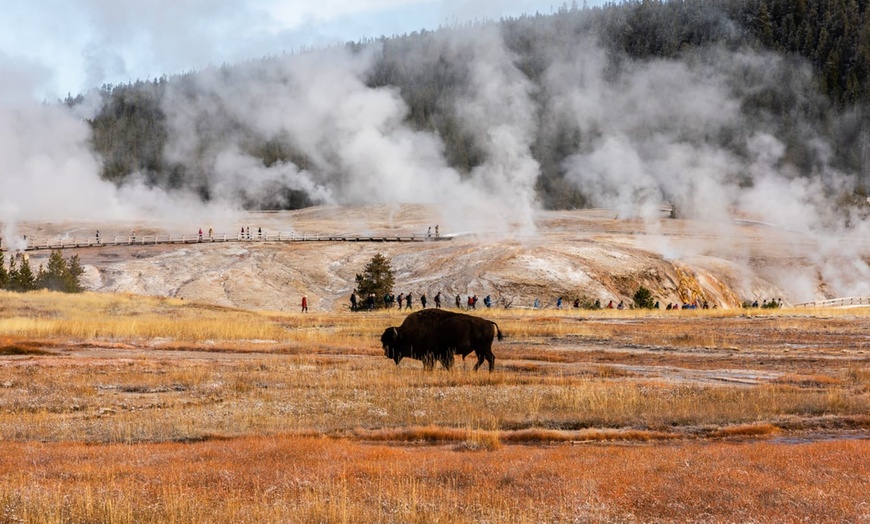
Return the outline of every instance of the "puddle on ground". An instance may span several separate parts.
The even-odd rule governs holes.
[[[777,436],[765,440],[772,443],[789,445],[831,441],[856,440],[865,440],[870,439],[870,435],[866,432],[815,432],[811,433],[792,434]]]

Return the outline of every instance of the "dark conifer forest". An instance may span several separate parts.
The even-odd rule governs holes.
[[[604,132],[599,124],[579,123],[561,106],[571,85],[556,92],[552,63],[582,64],[587,55],[600,61],[602,100],[637,87],[639,71],[654,71],[660,65],[683,68],[701,83],[713,76],[732,102],[741,122],[702,127],[669,122],[668,136],[691,147],[715,147],[741,158],[753,155],[741,129],[748,126],[783,145],[774,165],[792,177],[819,177],[829,170],[850,176],[855,182],[840,198],[864,200],[870,175],[865,172],[870,154],[870,128],[866,125],[870,98],[870,0],[632,0],[591,8],[578,1],[549,13],[498,20],[483,20],[435,30],[347,43],[341,51],[352,56],[366,56],[366,66],[358,75],[369,91],[399,96],[406,107],[400,123],[414,132],[429,133],[441,140],[444,163],[461,176],[468,176],[493,154],[459,101],[477,96],[469,63],[479,54],[477,34],[499,33],[530,99],[528,150],[539,166],[533,187],[538,201],[544,208],[561,209],[594,205],[589,189],[569,176],[572,156],[592,150]],[[244,108],[234,107],[204,84],[244,79],[246,97],[259,74],[269,83],[272,68],[292,67],[294,56],[277,56],[121,85],[104,85],[98,90],[103,103],[91,121],[93,148],[102,160],[102,177],[120,185],[135,177],[154,187],[195,192],[204,200],[213,199],[218,188],[213,173],[228,140],[261,170],[292,164],[294,171],[309,173],[316,184],[295,183],[286,176],[273,177],[255,192],[241,186],[232,188],[248,208],[295,209],[323,201],[319,186],[347,186],[343,165],[317,145],[305,145],[305,132],[293,136],[282,128],[270,133],[247,123]],[[618,107],[598,107],[601,122],[648,111],[643,100]],[[632,136],[660,134],[659,125],[637,125],[624,132]],[[736,168],[732,175],[737,185],[752,185],[753,174]],[[264,88],[255,100],[269,106],[277,91]],[[295,108],[275,102],[273,111],[292,119]],[[335,50],[324,49],[295,54],[326,57]],[[650,91],[648,105],[660,104],[664,93]],[[293,90],[299,76],[276,82]],[[82,102],[84,96],[67,98],[69,106]],[[587,77],[581,70],[572,81],[583,83]],[[181,115],[187,115],[183,129],[177,124]],[[664,199],[670,198],[667,188],[659,188]],[[834,193],[843,187],[821,186]]]

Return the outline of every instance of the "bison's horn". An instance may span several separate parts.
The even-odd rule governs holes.
[[[396,328],[394,327],[392,327],[391,332],[392,330],[392,334],[394,337],[398,337],[398,332]]]

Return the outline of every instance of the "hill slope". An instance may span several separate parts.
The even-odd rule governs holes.
[[[544,307],[554,307],[557,297],[563,296],[567,307],[573,299],[629,302],[640,284],[650,288],[661,303],[703,301],[719,307],[738,307],[742,300],[780,298],[789,303],[847,293],[853,289],[859,277],[834,267],[849,268],[849,261],[820,256],[819,242],[809,237],[755,223],[730,224],[668,219],[650,221],[620,220],[607,210],[539,212],[536,233],[522,238],[482,231],[457,234],[442,226],[441,234],[451,240],[407,243],[338,242],[246,242],[88,248],[76,250],[86,269],[86,287],[93,290],[177,297],[223,305],[262,310],[293,310],[306,293],[314,311],[343,308],[354,285],[354,277],[378,251],[390,257],[396,273],[396,293],[445,294],[450,305],[455,295],[491,296],[497,304],[528,308],[537,297]],[[423,233],[444,217],[432,206],[390,205],[349,207],[318,207],[297,211],[248,214],[243,220],[270,233],[295,231],[310,234],[398,234]],[[87,229],[93,224],[26,224],[21,229],[33,239]],[[117,231],[104,227],[104,238],[128,234],[131,224],[117,224]],[[141,234],[180,232],[138,225]],[[48,254],[34,252],[31,257],[34,269]],[[854,241],[843,240],[854,248],[861,247]]]

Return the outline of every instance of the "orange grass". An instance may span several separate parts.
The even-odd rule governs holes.
[[[231,523],[246,522],[529,522],[617,521],[622,522],[685,521],[722,522],[860,522],[870,518],[867,495],[870,488],[870,440],[794,443],[685,444],[652,446],[566,445],[551,447],[512,446],[472,453],[464,447],[397,447],[279,435],[185,444],[102,445],[11,443],[0,448],[0,508],[3,522],[116,522],[120,523],[193,522]]]
[[[306,430],[336,435],[359,428],[394,429],[428,426],[510,431],[540,428],[575,431],[593,428],[612,430],[630,427],[641,431],[768,422],[774,424],[785,417],[858,416],[870,413],[870,392],[855,392],[849,384],[818,389],[772,384],[754,386],[706,386],[676,382],[617,378],[590,378],[566,376],[556,367],[543,374],[506,371],[491,374],[464,370],[424,372],[417,362],[398,367],[382,357],[328,358],[321,356],[233,356],[210,360],[195,354],[191,359],[161,358],[161,351],[150,358],[68,359],[52,357],[3,362],[0,366],[0,438],[7,440],[76,440],[100,442],[195,440],[211,435],[232,436]]]
[[[773,425],[764,423],[766,424],[758,424],[740,425],[729,427],[721,428],[711,432],[709,436],[716,437],[754,436],[767,436],[780,433],[781,429]]]
[[[811,375],[811,376],[792,374],[784,374],[775,380],[776,383],[785,384],[790,384],[801,387],[812,387],[819,388],[839,385],[843,382],[836,378],[823,375]]]

